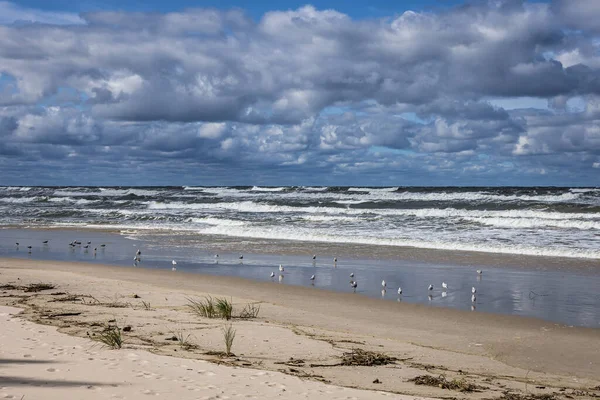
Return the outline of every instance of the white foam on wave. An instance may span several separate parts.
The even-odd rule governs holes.
[[[8,191],[28,191],[32,189],[31,187],[12,186],[0,186],[0,190],[1,189]]]
[[[245,221],[234,220],[223,218],[206,217],[204,218],[190,218],[186,221],[193,223],[197,223],[210,225],[215,226],[222,226],[237,227],[246,225]]]
[[[528,246],[514,243],[506,245],[487,243],[463,243],[453,240],[452,242],[428,240],[398,239],[394,238],[376,237],[364,235],[340,235],[338,231],[334,233],[313,228],[308,229],[295,227],[294,228],[274,227],[267,229],[256,227],[246,227],[242,230],[224,226],[216,226],[198,230],[202,234],[263,239],[278,239],[298,241],[363,244],[380,246],[411,247],[428,249],[466,251],[543,256],[575,258],[600,258],[600,250],[588,249],[572,249]]]
[[[42,201],[47,199],[46,197],[42,196],[36,196],[34,197],[8,197],[0,198],[0,202],[11,203],[28,203],[36,201]]]
[[[264,204],[251,201],[208,203],[186,203],[176,202],[166,203],[150,201],[146,203],[149,210],[195,210],[218,211],[226,210],[253,213],[285,213],[339,215],[341,214],[356,215],[372,214],[386,216],[406,216],[420,218],[516,218],[563,220],[571,220],[576,219],[600,221],[600,213],[572,213],[550,212],[539,210],[504,210],[500,211],[472,210],[449,208],[442,209],[438,208],[408,209],[372,209],[308,206],[300,207]]]
[[[100,200],[77,199],[76,199],[69,197],[53,197],[48,199],[49,202],[62,203],[73,203],[79,205],[83,205],[87,204],[96,203],[100,201]]]
[[[300,188],[305,191],[319,192],[322,192],[328,190],[328,187],[308,187],[304,186]]]
[[[272,192],[279,192],[283,191],[287,189],[287,187],[264,187],[254,186],[250,189],[253,191]]]
[[[466,217],[465,220],[493,227],[519,229],[546,228],[576,229],[583,230],[600,230],[600,219],[593,221],[587,220],[569,219],[563,218],[557,219],[547,218],[549,219],[537,218],[518,218],[496,217]]]
[[[376,188],[356,187],[352,187],[347,190],[350,192],[366,192],[370,193],[385,192],[395,192],[400,189],[398,188],[400,187],[390,187]]]
[[[600,188],[571,188],[573,189],[568,189],[573,193],[593,193],[595,192],[600,193]]]

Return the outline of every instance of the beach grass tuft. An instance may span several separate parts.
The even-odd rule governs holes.
[[[211,296],[207,296],[202,300],[187,298],[188,302],[187,306],[188,306],[193,313],[201,317],[210,318],[216,318],[217,314],[215,307],[215,302]]]
[[[217,314],[222,318],[229,320],[232,318],[233,308],[233,303],[225,298],[217,298],[215,302],[215,307],[217,311]]]
[[[250,303],[245,306],[240,313],[239,318],[244,319],[253,319],[258,317],[260,310],[260,305],[255,303]]]
[[[99,341],[108,347],[112,349],[121,349],[123,344],[123,339],[121,334],[121,330],[118,326],[114,325],[108,325],[100,334],[97,340]]]
[[[142,301],[142,306],[144,310],[152,310],[150,302]]]
[[[232,355],[231,350],[236,334],[236,330],[233,328],[232,324],[230,324],[223,327],[222,328],[223,335],[226,351],[226,355],[228,356]]]

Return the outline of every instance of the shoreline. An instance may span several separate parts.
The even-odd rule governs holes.
[[[268,255],[281,255],[284,248],[284,255],[303,256],[318,254],[331,258],[343,255],[349,259],[362,260],[373,260],[400,261],[437,264],[448,264],[460,266],[502,267],[531,269],[544,268],[555,270],[571,269],[576,271],[600,273],[600,259],[521,254],[422,248],[417,247],[327,242],[301,241],[282,239],[267,239],[218,235],[196,234],[192,232],[178,232],[178,238],[193,238],[194,244],[205,249],[210,253],[228,252],[232,253],[248,253]],[[138,240],[153,240],[169,236],[174,232],[167,230],[148,230],[132,227],[128,229],[118,228],[66,227],[36,227],[10,226],[1,229],[47,231],[92,232],[114,234],[121,237],[138,237]]]
[[[179,321],[176,325],[189,328],[205,349],[218,350],[221,321],[205,320],[196,321],[187,311],[186,298],[208,295],[230,297],[237,306],[252,302],[261,305],[261,315],[257,321],[234,321],[242,337],[239,352],[250,366],[296,374],[299,370],[310,379],[320,376],[336,385],[351,386],[352,379],[359,379],[359,388],[432,397],[448,396],[447,390],[416,386],[407,380],[417,374],[446,374],[496,388],[484,391],[489,395],[500,388],[488,380],[518,391],[526,381],[550,388],[565,387],[594,387],[600,383],[600,329],[571,327],[530,318],[468,312],[418,305],[379,301],[365,297],[310,288],[276,285],[239,278],[109,266],[94,264],[0,259],[0,282],[50,282],[56,284],[54,291],[83,296],[88,293],[103,301],[114,299],[133,304],[131,297],[134,293],[153,305],[155,312],[144,311],[139,305],[128,308],[107,307],[101,311],[100,305],[55,301],[56,297],[48,294],[29,297],[14,297],[17,293],[4,293],[0,304],[25,307],[24,318],[58,326],[60,330],[80,337],[91,330],[90,321],[115,319],[119,322],[131,324],[140,335],[140,344],[152,343],[154,352],[172,354],[173,348],[163,349],[166,321]],[[373,349],[406,360],[401,368],[365,367],[316,368],[282,367],[292,357],[318,363],[330,363],[343,351],[355,347]],[[94,316],[49,320],[42,316],[60,311],[90,313]],[[215,333],[206,335],[207,325],[214,325]],[[184,355],[207,359],[202,354]],[[377,377],[384,385],[372,384]],[[160,313],[162,322],[153,322]],[[199,331],[191,328],[199,323]]]

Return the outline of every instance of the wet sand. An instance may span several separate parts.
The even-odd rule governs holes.
[[[499,398],[503,392],[553,394],[558,397],[591,398],[600,394],[595,388],[600,384],[600,330],[568,327],[536,319],[436,308],[413,304],[386,302],[352,294],[332,292],[320,289],[258,282],[241,278],[81,263],[0,259],[0,284],[22,286],[29,283],[48,282],[57,286],[52,290],[38,293],[27,293],[18,289],[0,289],[0,304],[25,308],[23,317],[36,322],[58,326],[60,331],[82,337],[97,334],[111,319],[122,326],[131,324],[132,332],[126,334],[126,347],[143,348],[156,353],[208,360],[234,366],[279,371],[309,379],[327,381],[336,385],[430,397]],[[233,350],[237,358],[219,358],[209,353],[222,350],[221,333],[224,321],[195,317],[186,308],[188,297],[209,295],[230,297],[238,311],[247,303],[260,303],[260,318],[249,320],[233,319],[238,334]],[[395,364],[374,367],[324,366],[339,363],[341,354],[355,347],[381,352],[399,359]],[[418,386],[409,380],[420,375],[441,375],[449,379],[463,379],[480,387],[476,393],[462,393],[437,387]],[[164,339],[176,331],[184,332],[197,347],[186,352]],[[65,312],[82,314],[51,317]],[[151,304],[150,309],[144,307],[142,301]]]

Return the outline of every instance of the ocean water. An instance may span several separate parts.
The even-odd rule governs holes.
[[[271,240],[278,239],[324,243],[379,245],[428,249],[454,250],[593,259],[600,259],[600,188],[445,188],[391,187],[387,188],[341,187],[22,187],[0,187],[0,226],[58,227],[136,230],[138,234],[169,231],[174,238],[178,235],[215,235],[223,237]]]

